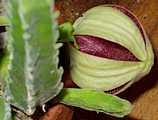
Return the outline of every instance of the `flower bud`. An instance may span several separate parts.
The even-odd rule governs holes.
[[[79,49],[75,48],[75,46],[70,46],[70,50],[71,66],[70,65],[72,79],[79,87],[83,88],[87,88],[105,91],[109,91],[117,88],[123,86],[117,93],[122,91],[129,87],[133,83],[139,80],[144,76],[149,73],[154,62],[154,57],[152,47],[148,38],[142,26],[138,20],[135,15],[133,15],[130,11],[123,7],[115,5],[102,5],[90,9],[86,12],[79,18],[75,21],[74,26],[75,44],[79,45]]]

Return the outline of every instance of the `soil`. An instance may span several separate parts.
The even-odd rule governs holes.
[[[40,120],[71,120],[72,118],[73,112],[73,108],[72,107],[68,107],[68,106],[61,104],[59,104],[49,109],[47,113],[42,117],[41,116]]]

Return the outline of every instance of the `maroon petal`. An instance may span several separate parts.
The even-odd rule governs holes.
[[[138,59],[127,49],[120,45],[109,41],[101,38],[87,35],[76,35],[75,38],[77,43],[80,47],[80,51],[81,51],[88,54],[104,58],[115,59],[113,60],[129,61],[138,61]]]

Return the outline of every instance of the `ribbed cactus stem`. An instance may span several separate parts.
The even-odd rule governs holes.
[[[6,70],[7,75],[3,73],[3,78],[5,78],[6,84],[5,94],[6,98],[10,104],[21,110],[29,115],[32,115],[36,109],[36,106],[42,105],[53,98],[59,93],[63,86],[61,82],[62,72],[63,74],[63,68],[58,68],[58,64],[59,60],[58,57],[59,53],[59,49],[62,45],[57,43],[58,36],[58,32],[56,20],[56,12],[52,10],[52,6],[54,1],[50,0],[42,1],[44,0],[9,0],[7,5],[7,13],[9,21],[9,26],[8,33],[6,37],[8,44],[9,57],[8,62],[4,67]]]

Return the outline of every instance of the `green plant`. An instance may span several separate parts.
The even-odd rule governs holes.
[[[0,114],[0,119],[5,120],[14,119],[18,119],[12,114],[11,116],[11,109],[10,105],[14,106],[21,111],[29,115],[32,115],[36,109],[36,106],[42,106],[50,100],[54,99],[59,101],[58,102],[77,107],[98,112],[103,112],[110,115],[118,117],[123,117],[128,114],[132,108],[131,104],[127,101],[117,97],[113,95],[107,94],[102,91],[98,90],[74,88],[66,88],[62,89],[63,87],[61,80],[63,69],[58,67],[59,57],[58,59],[59,49],[62,43],[57,43],[58,38],[63,39],[67,39],[71,42],[74,42],[77,49],[73,48],[78,51],[81,47],[76,43],[75,38],[73,35],[73,30],[83,32],[83,31],[77,28],[73,29],[71,23],[66,23],[62,25],[58,26],[56,20],[57,14],[55,11],[51,10],[53,2],[50,0],[9,0],[7,4],[5,3],[8,19],[5,17],[0,17],[0,22],[2,26],[7,25],[9,26],[7,30],[6,38],[7,42],[7,47],[3,50],[4,54],[0,59],[0,77],[1,89],[2,93],[0,99],[0,110],[2,110]],[[72,56],[78,58],[76,55]]]

